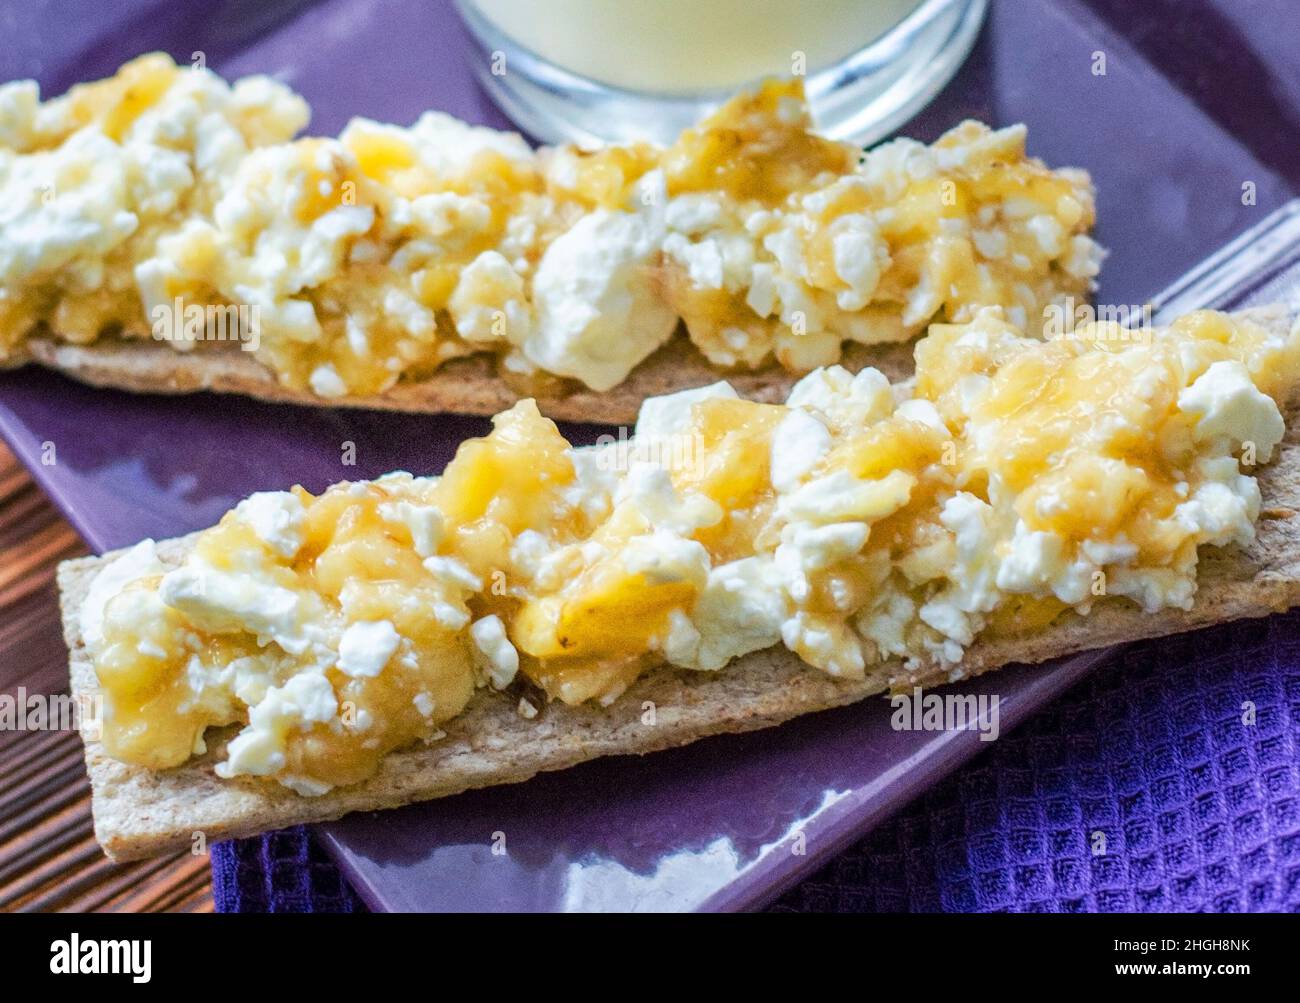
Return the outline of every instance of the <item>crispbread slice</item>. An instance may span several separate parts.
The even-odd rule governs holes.
[[[212,841],[449,795],[471,788],[510,783],[601,756],[651,752],[715,734],[767,727],[808,712],[849,703],[894,687],[943,683],[947,674],[936,667],[909,672],[890,664],[861,682],[839,682],[805,665],[784,649],[771,649],[744,657],[716,674],[667,669],[648,674],[609,708],[550,705],[533,721],[517,714],[517,696],[486,691],[478,693],[465,713],[447,725],[443,741],[389,756],[376,776],[361,785],[306,799],[268,781],[217,779],[212,769],[236,729],[226,729],[206,755],[179,768],[157,773],[120,763],[106,756],[97,740],[85,742],[97,838],[113,859],[128,859],[182,847],[199,831]],[[1075,615],[1039,634],[976,641],[962,663],[970,676],[1010,663],[1038,662],[1079,651],[1235,619],[1262,616],[1300,604],[1300,446],[1287,445],[1279,463],[1260,474],[1266,505],[1255,544],[1244,550],[1204,550],[1195,608],[1146,614],[1128,605],[1102,605],[1086,618]],[[58,576],[74,694],[92,693],[98,685],[80,634],[78,612],[94,574],[116,554],[64,562]],[[160,557],[167,566],[179,565],[194,543],[191,535],[159,544]],[[640,720],[644,700],[656,704],[656,724],[648,727]]]
[[[517,713],[517,695],[480,690],[462,715],[446,725],[443,740],[389,755],[374,778],[317,798],[304,798],[272,782],[249,778],[222,780],[212,772],[236,726],[209,737],[207,754],[172,770],[156,772],[111,760],[93,737],[86,735],[86,759],[92,790],[96,837],[111,858],[130,859],[187,846],[195,833],[218,840],[450,795],[469,789],[516,782],[602,756],[649,752],[689,743],[711,735],[763,728],[809,712],[847,704],[889,690],[948,682],[948,672],[936,664],[908,670],[897,664],[884,665],[862,682],[836,681],[778,647],[749,655],[714,673],[662,668],[647,674],[609,707],[548,705],[531,721]],[[1194,608],[1145,614],[1124,599],[1098,605],[1088,617],[1070,613],[1046,630],[1021,635],[979,638],[968,650],[961,666],[968,677],[1011,663],[1035,663],[1081,651],[1281,611],[1300,604],[1300,435],[1291,427],[1276,462],[1258,472],[1264,503],[1254,542],[1247,548],[1202,548]],[[98,683],[81,637],[78,614],[92,578],[116,553],[64,562],[57,572],[74,695],[94,693]],[[158,544],[160,558],[168,567],[180,564],[193,546],[193,534]],[[643,702],[656,705],[655,725],[641,723]],[[1268,312],[1254,318],[1278,326],[1287,322],[1279,312]]]
[[[280,385],[272,372],[234,344],[203,344],[185,353],[152,339],[105,338],[84,346],[36,336],[27,343],[30,359],[88,384],[145,393],[178,394],[204,390],[245,395],[269,401],[320,406],[339,406],[425,413],[495,414],[511,406],[519,397],[496,372],[491,356],[481,354],[451,361],[423,380],[400,383],[378,395],[326,398]],[[639,365],[622,384],[602,394],[568,380],[562,393],[535,396],[541,411],[553,419],[631,425],[643,399],[728,379],[742,397],[765,402],[782,403],[798,377],[774,365],[755,371],[726,371],[710,365],[685,337],[678,336]],[[906,343],[873,346],[847,345],[843,364],[853,370],[875,365],[894,381],[908,375],[912,367],[912,344]]]

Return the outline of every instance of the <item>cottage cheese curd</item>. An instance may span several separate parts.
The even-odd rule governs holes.
[[[844,341],[895,341],[914,336],[931,318],[965,321],[979,305],[1002,305],[1021,326],[1039,322],[1044,305],[1087,292],[1101,254],[1087,234],[1093,219],[1091,187],[1082,172],[1051,171],[1025,155],[1023,127],[995,131],[967,122],[930,147],[902,139],[866,154],[815,135],[797,82],[774,83],[733,100],[670,147],[532,150],[520,139],[428,112],[408,129],[355,118],[337,138],[292,139],[308,120],[305,102],[267,77],[227,84],[206,69],[182,69],[160,54],[126,63],[117,75],[44,103],[30,80],[0,87],[0,360],[21,358],[24,340],[36,329],[79,344],[107,335],[160,338],[180,351],[235,338],[286,385],[329,399],[380,392],[400,380],[419,380],[452,358],[483,351],[497,355],[501,375],[522,391],[560,377],[606,391],[673,336],[679,320],[706,358],[722,367],[757,367],[774,360],[797,373],[837,361]],[[182,338],[173,314],[191,304],[206,312]],[[234,333],[218,322],[227,308],[248,312]]]
[[[159,242],[189,221],[210,214],[230,177],[252,150],[286,142],[307,123],[308,110],[303,100],[267,77],[251,77],[229,85],[207,70],[180,70],[166,56],[150,55],[126,64],[114,78],[73,88],[66,95],[42,104],[34,82],[20,81],[0,86],[0,358],[17,353],[25,336],[39,323],[45,323],[63,339],[85,343],[112,329],[147,330],[135,269],[155,256]]]

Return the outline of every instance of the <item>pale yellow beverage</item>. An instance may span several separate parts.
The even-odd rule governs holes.
[[[916,0],[585,0],[471,0],[486,17],[511,39],[557,66],[605,84],[636,91],[666,94],[687,94],[730,89],[765,76],[810,75],[845,58],[883,34],[921,4]]]

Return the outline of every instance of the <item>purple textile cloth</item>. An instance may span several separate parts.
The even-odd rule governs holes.
[[[1062,699],[1016,731],[1002,736],[982,755],[774,904],[782,911],[1300,911],[1300,612],[1130,646]],[[360,911],[365,908],[305,829],[297,828],[258,839],[216,845],[212,855],[216,905],[222,911]],[[1105,853],[1093,854],[1098,832],[1104,837]]]

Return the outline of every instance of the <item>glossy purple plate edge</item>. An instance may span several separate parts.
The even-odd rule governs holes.
[[[758,864],[698,906],[702,912],[746,911],[762,907],[830,861],[882,821],[983,750],[979,733],[975,729],[939,732],[875,784],[861,786],[816,819],[817,824],[804,832],[817,849],[784,866],[778,853],[767,854]],[[1023,678],[995,682],[999,689],[1011,689],[1011,695],[997,694],[1002,709],[1001,728],[1013,729],[1111,657],[1115,648],[1086,652],[1046,667],[1022,667]]]

